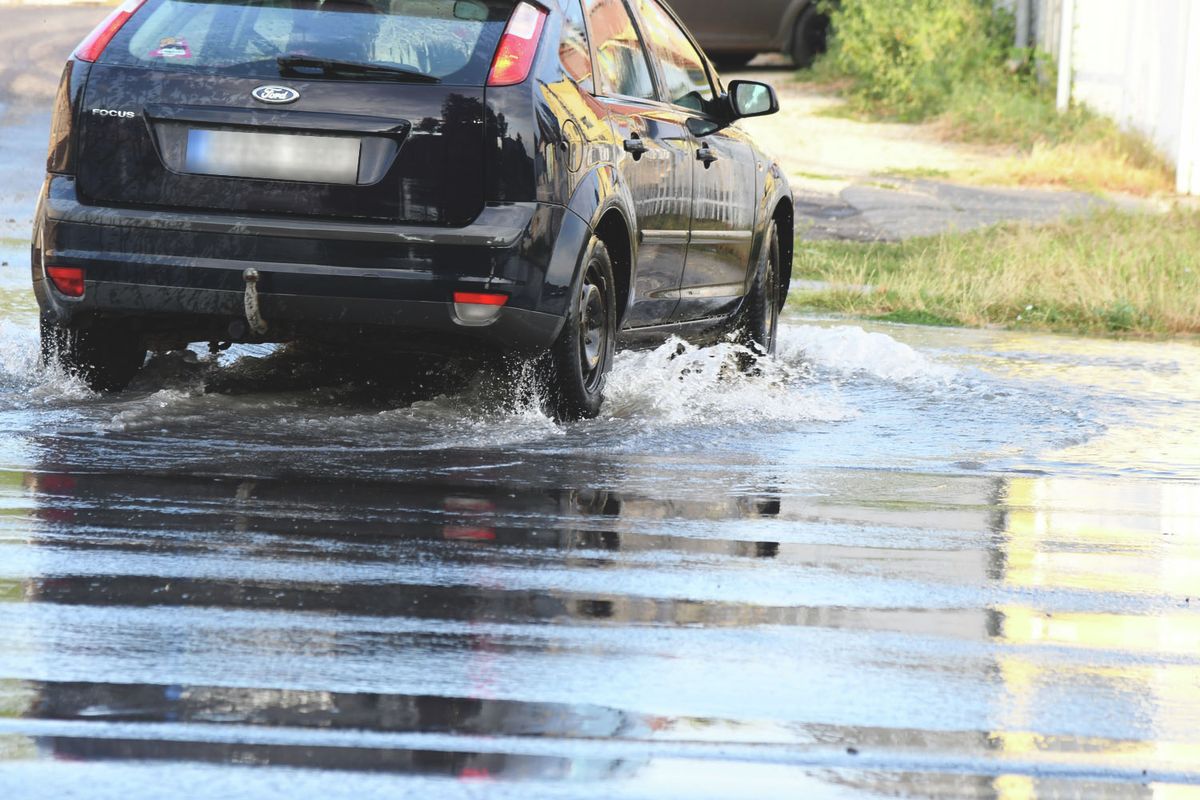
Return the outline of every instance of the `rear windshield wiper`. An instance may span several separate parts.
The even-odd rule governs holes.
[[[302,70],[315,69],[330,77],[359,77],[409,81],[427,83],[439,83],[441,79],[427,74],[396,66],[371,64],[299,55],[284,55],[275,59],[283,76],[301,76],[305,74]]]

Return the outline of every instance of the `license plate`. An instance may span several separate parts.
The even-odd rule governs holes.
[[[348,137],[192,129],[188,131],[185,167],[188,172],[197,174],[317,183],[357,184],[360,153],[359,139]]]

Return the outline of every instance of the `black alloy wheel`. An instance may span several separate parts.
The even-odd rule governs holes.
[[[772,221],[767,232],[768,239],[764,248],[764,256],[760,265],[743,313],[738,337],[739,341],[760,356],[773,356],[777,349],[779,317],[782,304],[780,294],[780,276],[781,249],[776,222]]]
[[[606,247],[598,238],[592,238],[583,270],[564,329],[549,355],[546,373],[546,387],[552,413],[560,422],[594,418],[599,414],[603,399],[603,391],[615,356],[617,311],[612,262]]]

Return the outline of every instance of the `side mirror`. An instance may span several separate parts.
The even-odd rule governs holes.
[[[735,119],[764,116],[777,113],[780,109],[778,97],[774,88],[768,84],[752,81],[744,81],[738,80],[731,83],[729,89],[730,101]]]

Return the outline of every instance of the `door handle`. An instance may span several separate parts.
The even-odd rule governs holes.
[[[719,156],[711,149],[708,143],[704,143],[697,152],[697,160],[703,162],[707,170],[715,162],[719,160]]]
[[[647,153],[649,148],[638,134],[633,134],[631,138],[624,141],[624,150],[632,155],[635,161],[639,161],[641,157]]]

